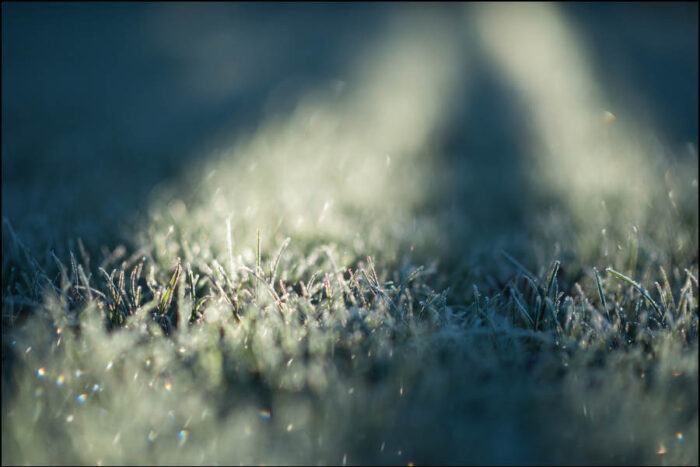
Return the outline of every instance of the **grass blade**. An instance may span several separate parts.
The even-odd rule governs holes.
[[[605,271],[631,285],[641,293],[643,297],[647,300],[660,316],[664,316],[658,306],[648,293],[640,284],[629,277],[609,267]]]
[[[168,308],[172,300],[172,295],[177,283],[179,277],[181,272],[181,260],[182,259],[178,258],[176,267],[174,271],[165,293],[161,299],[161,312],[164,313]]]
[[[510,255],[504,250],[501,250],[500,253],[509,261],[514,265],[527,277],[534,283],[537,284],[537,281],[533,274],[532,274],[520,263]]]
[[[550,277],[548,281],[546,295],[551,297],[550,293],[552,289],[552,286],[555,285],[555,280],[559,269],[560,263],[557,259],[553,264],[552,271]],[[555,290],[554,297],[555,295],[556,297],[557,293]]]
[[[523,316],[526,320],[531,330],[534,326],[534,322],[524,306],[517,297],[517,292],[515,288],[511,285],[512,296],[518,308]]]
[[[597,268],[594,267],[593,270],[596,278],[597,286],[602,306],[609,319],[611,317],[610,316],[604,294],[604,292],[602,284]]]

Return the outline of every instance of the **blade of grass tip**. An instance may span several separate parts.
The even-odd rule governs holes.
[[[535,325],[534,330],[538,330],[540,326],[540,320],[542,316],[542,306],[543,302],[541,296],[537,294],[535,302]]]
[[[71,249],[70,251],[69,249],[71,266],[72,276],[72,282],[74,286],[78,286],[80,280],[77,267],[77,263],[75,259],[75,257]]]
[[[511,290],[513,299],[520,311],[523,316],[526,320],[529,325],[530,329],[532,329],[534,325],[534,321],[532,319],[524,306],[520,301],[517,296],[517,291],[513,285],[510,285]]]
[[[528,283],[531,287],[535,294],[538,296],[540,295],[540,290],[530,277],[523,275],[525,276],[523,276]]]
[[[555,334],[558,340],[561,339],[561,335],[563,331],[557,317],[557,312],[554,305],[549,297],[545,297],[544,301],[545,303],[545,307],[549,309],[551,314],[554,328]]]
[[[689,292],[692,285],[689,271],[686,269],[687,276],[686,281],[680,292],[677,313],[679,316],[681,313],[686,314],[685,308],[688,301]]]
[[[668,309],[668,305],[665,298],[665,294],[660,283],[657,281],[655,281],[654,284],[656,288],[659,295],[660,301],[661,304],[664,310],[664,315]]]
[[[315,271],[310,278],[305,287],[308,293],[313,293],[312,288],[318,275],[319,275],[320,271]]]
[[[129,304],[128,295],[125,286],[125,272],[122,268],[119,273],[118,284],[117,283],[119,292],[121,295],[121,302],[128,305]]]
[[[89,270],[89,267],[90,259],[88,254],[81,237],[78,237],[77,241],[83,264],[84,267]]]
[[[546,295],[549,296],[552,289],[552,286],[555,282],[556,276],[558,272],[560,264],[559,260],[555,260],[553,264],[552,271],[549,278],[547,286],[547,290]],[[556,291],[555,294],[553,295],[556,295]]]
[[[172,293],[177,283],[181,270],[181,258],[178,257],[176,266],[173,274],[167,288],[165,293],[161,299],[162,312],[165,313],[169,306],[172,300]]]
[[[153,264],[149,264],[149,271],[146,280],[146,284],[149,289],[153,294],[154,296],[158,296],[158,285],[155,279],[155,268]]]
[[[67,291],[70,286],[68,277],[67,272],[64,266],[55,254],[53,250],[50,253],[52,257],[57,265],[59,269],[61,278],[61,288],[63,292]]]
[[[226,285],[228,286],[230,291],[232,292],[234,288],[233,285],[232,281],[229,277],[225,270],[225,269],[217,260],[213,260],[212,265],[214,266],[214,270],[218,272],[224,280]]]
[[[473,283],[473,289],[475,298],[476,310],[477,314],[485,318],[486,323],[489,328],[491,333],[493,333],[495,329],[494,323],[492,322],[491,318],[488,313],[488,305],[489,307],[488,297],[485,297],[485,306],[484,310],[481,309],[480,304],[480,294],[477,285]]]
[[[270,282],[274,284],[276,273],[280,259],[282,255],[291,242],[291,238],[287,237],[283,242],[279,250],[274,262],[273,266],[271,270],[270,278]]]
[[[231,307],[235,318],[240,322],[240,317],[238,313],[238,308],[229,297],[219,282],[216,278],[214,271],[206,263],[202,262],[200,265],[200,267],[204,273],[210,280],[214,286],[219,292],[224,299]],[[253,272],[248,268],[244,268],[248,272]]]
[[[371,275],[367,273],[367,271],[363,269],[361,273],[363,277],[361,280],[362,284],[367,286],[374,297],[378,294],[375,291],[376,288],[372,282],[372,280],[370,276]]]
[[[608,272],[619,279],[624,281],[628,283],[638,290],[642,295],[650,304],[660,316],[664,316],[658,306],[643,287],[640,284],[629,277],[609,267],[605,269],[607,273]]]
[[[136,307],[134,299],[135,297],[134,290],[135,292],[135,287],[136,277],[135,279],[136,271],[137,267],[133,267],[129,275],[129,283],[128,281],[129,290],[127,291],[130,298],[129,299],[132,312]]]
[[[133,267],[130,277],[131,283],[131,295],[133,298],[134,311],[137,307],[138,309],[139,304],[138,300],[139,296],[137,293],[137,282],[140,278],[143,265],[143,263],[140,263]]]
[[[324,279],[324,286],[327,298],[328,311],[330,311],[333,300],[330,282],[329,278],[328,273],[326,273]]]
[[[190,281],[190,295],[192,300],[196,302],[196,283],[192,269],[191,265],[189,262],[186,264],[187,276]]]
[[[243,266],[242,269],[252,275],[257,281],[257,282],[261,282],[265,286],[278,309],[283,318],[284,316],[284,311],[282,307],[282,303],[280,298],[274,289],[274,287],[258,274],[253,271],[249,268]]]
[[[225,284],[228,288],[231,295],[229,300],[234,306],[237,313],[238,307],[238,294],[243,284],[240,282],[238,288],[235,287],[232,279],[228,275],[225,271],[224,267],[215,260],[213,262],[214,266],[219,273],[225,279]],[[200,276],[196,276],[195,280],[199,277]],[[227,294],[227,299],[229,296]]]
[[[137,309],[141,306],[141,292],[142,288],[141,286],[137,286],[136,290],[135,305]]]
[[[257,229],[257,239],[256,262],[256,269],[255,271],[256,275],[259,274],[260,269],[261,257],[261,246],[260,229]],[[256,304],[258,300],[258,284],[256,280],[255,285],[255,292]]]
[[[510,255],[504,250],[500,250],[500,253],[527,277],[534,283],[537,284],[537,281],[534,275],[529,272],[525,267],[514,258]]]
[[[367,256],[367,261],[370,268],[370,272],[372,273],[372,277],[375,283],[375,285],[379,286],[379,282],[377,273],[372,259],[371,256]]]
[[[231,277],[234,277],[235,271],[234,267],[233,244],[233,238],[231,226],[231,216],[229,216],[226,221],[227,233],[227,246],[228,246],[230,273]]]
[[[597,268],[594,267],[593,270],[596,278],[598,290],[601,301],[602,306],[608,318],[610,318],[610,316],[604,294],[604,292],[601,280]]]
[[[111,295],[111,299],[116,307],[118,300],[118,293],[114,284],[113,279],[113,275],[108,274],[104,268],[98,266],[98,272],[102,274],[105,278],[106,284],[109,291]]]
[[[184,332],[187,328],[187,323],[192,315],[193,308],[193,304],[191,299],[185,295],[186,284],[187,280],[187,273],[183,274],[179,274],[178,278],[177,297],[177,316],[176,320],[177,328],[180,333]]]
[[[424,267],[425,266],[419,266],[411,272],[405,280],[400,284],[399,289],[403,289],[406,285],[412,281],[423,271]]]
[[[675,310],[677,310],[676,304],[673,296],[672,289],[665,270],[661,265],[660,270],[662,276],[664,288],[670,302],[671,307]]]
[[[89,285],[88,277],[86,275],[82,267],[82,265],[78,265],[77,267],[79,275],[79,276],[85,285],[89,300],[92,301],[93,297],[91,289]]]
[[[109,248],[103,247],[103,259],[98,266],[104,268],[114,263],[119,259],[126,253],[126,248],[122,245],[118,245],[114,251],[110,253]],[[133,258],[134,256],[138,257],[135,252],[126,262],[129,264],[129,260]]]

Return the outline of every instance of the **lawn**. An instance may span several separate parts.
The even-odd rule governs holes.
[[[227,32],[230,5],[104,6],[127,21],[112,23],[96,4],[86,14],[93,22],[74,20],[78,5],[54,25],[67,45],[93,34],[98,45],[115,49],[114,63],[153,63],[145,44],[136,59],[122,51],[137,44],[100,42],[100,22],[118,29],[148,19],[167,51],[143,75],[152,90],[170,82],[162,95],[113,99],[91,119],[85,103],[34,103],[27,95],[56,92],[49,86],[24,92],[13,66],[47,45],[42,38],[19,42],[21,27],[49,21],[29,6],[3,5],[3,101],[3,137],[2,297],[2,464],[698,464],[698,275],[697,5],[640,7],[620,41],[650,26],[669,33],[659,55],[681,57],[666,71],[679,91],[689,82],[695,94],[675,100],[660,92],[646,100],[643,79],[636,94],[619,83],[633,67],[605,76],[606,57],[585,33],[589,9],[554,5],[380,6],[297,6],[308,13],[329,15],[320,30],[291,42],[309,45],[332,33],[339,46],[318,46],[317,60],[343,79],[307,75],[304,86],[282,87],[273,100],[263,91],[280,71],[259,57],[285,46],[285,33],[313,23],[290,7],[275,15],[261,5],[238,11],[242,37],[203,33],[207,25]],[[246,72],[208,70],[231,45],[262,37],[252,58],[237,49],[232,57],[250,60],[250,80],[213,89],[212,75],[233,80]],[[193,14],[192,45],[167,41]],[[588,6],[610,22],[636,6]],[[653,118],[670,108],[681,103],[670,132]],[[150,140],[120,122],[142,114],[136,128],[163,132]],[[29,143],[33,107],[46,141]],[[116,134],[93,131],[108,114]],[[363,39],[355,31],[363,15],[373,18]],[[194,81],[190,96],[168,80]],[[76,49],[96,63],[111,59]],[[316,62],[297,51],[302,69]],[[282,31],[266,44],[263,31]],[[69,124],[51,112],[65,109]],[[103,95],[76,83],[89,96]],[[333,60],[343,52],[344,69]]]

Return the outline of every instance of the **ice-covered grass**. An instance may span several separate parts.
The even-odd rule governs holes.
[[[636,147],[628,131],[593,122],[591,101],[573,92],[556,136],[546,134],[543,114],[538,112],[538,156],[526,221],[495,239],[451,198],[457,191],[450,159],[435,153],[431,142],[449,105],[459,47],[431,22],[407,19],[359,69],[346,92],[310,96],[289,118],[271,121],[156,192],[123,245],[112,245],[100,255],[82,246],[64,256],[31,248],[3,221],[3,350],[2,463],[115,464],[616,463],[696,464],[698,459],[698,223],[697,154],[655,159]],[[530,83],[540,83],[548,65],[539,64],[524,77],[517,61],[494,51],[533,108],[549,112],[549,95]],[[600,149],[586,173],[575,159],[596,148]],[[481,12],[485,26],[500,14],[497,9]],[[601,156],[625,150],[618,166]],[[587,125],[580,133],[571,126],[583,120]],[[496,37],[483,42],[498,49]],[[582,144],[581,154],[565,154]]]

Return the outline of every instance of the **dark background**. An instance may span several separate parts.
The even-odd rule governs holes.
[[[354,59],[377,42],[392,16],[407,8],[419,9],[425,5],[376,4],[102,3],[7,3],[2,3],[2,213],[29,244],[40,242],[54,244],[79,235],[95,244],[114,241],[118,226],[143,209],[153,187],[180,174],[184,162],[209,155],[211,150],[272,116],[291,114],[297,100],[310,90],[333,86],[334,80],[346,79]],[[698,3],[565,4],[561,6],[570,24],[577,29],[608,94],[629,111],[653,123],[672,149],[698,140]],[[457,173],[456,180],[470,178],[477,192],[479,180],[502,179],[502,170],[510,170],[510,182],[518,187],[518,149],[514,139],[502,137],[520,132],[519,113],[511,93],[476,49],[466,101],[454,100],[441,143],[448,157],[461,157],[465,154],[490,154],[472,164],[479,176]],[[512,190],[489,183],[504,211],[517,216],[516,200],[508,199]],[[460,17],[462,5],[436,5],[446,19]]]

